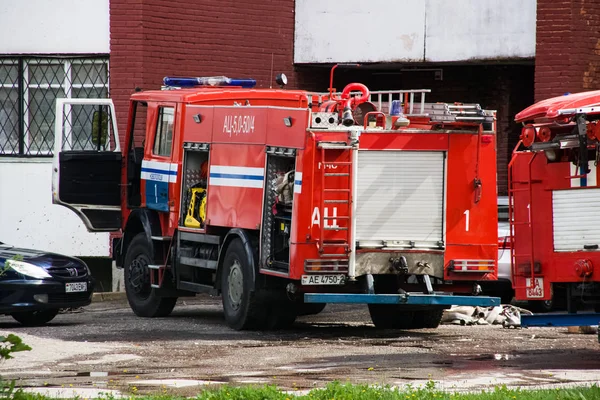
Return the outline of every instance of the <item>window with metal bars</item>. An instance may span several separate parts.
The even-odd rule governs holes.
[[[55,98],[107,98],[109,94],[108,73],[108,57],[12,57],[0,57],[0,156],[23,157],[42,156],[52,156],[54,144]]]

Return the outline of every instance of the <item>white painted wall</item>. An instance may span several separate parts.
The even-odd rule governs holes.
[[[489,59],[530,58],[535,57],[536,13],[536,0],[461,0],[457,1],[437,0],[327,0],[296,0],[296,13],[294,62],[299,63],[367,62],[399,62],[426,61],[445,62]]]
[[[49,54],[66,53],[70,54],[89,53],[109,53],[109,0],[0,0],[0,54]]]
[[[75,256],[90,256],[109,257],[109,233],[89,233],[76,214],[64,207],[52,204],[52,168],[51,159],[26,160],[14,159],[0,159],[0,181],[1,185],[0,196],[0,241],[21,247],[52,251]]]
[[[109,233],[89,233],[76,215],[66,208],[52,204],[52,192],[51,185],[52,165],[50,159],[30,159],[0,158],[0,241],[18,246],[47,250],[75,256],[109,256]],[[109,54],[109,0],[0,0],[0,55],[15,54]]]

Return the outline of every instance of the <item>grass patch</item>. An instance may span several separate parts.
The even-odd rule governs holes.
[[[283,392],[274,386],[264,386],[260,387],[250,386],[237,387],[229,386],[223,386],[217,389],[205,389],[196,396],[187,398],[167,395],[130,395],[127,399],[142,400],[185,400],[189,399],[204,400],[347,400],[549,400],[591,400],[600,399],[600,386],[582,387],[563,389],[531,390],[509,389],[504,386],[499,386],[490,391],[478,393],[457,393],[441,391],[435,388],[435,384],[431,382],[423,388],[414,388],[400,389],[387,386],[377,386],[345,384],[334,382],[321,389],[314,389],[305,395],[296,395]],[[48,400],[52,398],[17,391],[13,395],[15,400]],[[111,395],[98,398],[104,400],[113,400]]]

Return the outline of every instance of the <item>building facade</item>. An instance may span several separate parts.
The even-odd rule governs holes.
[[[110,235],[88,233],[72,211],[51,204],[51,160],[54,144],[54,100],[59,97],[111,97],[115,102],[120,133],[125,131],[129,95],[139,89],[158,89],[166,75],[253,77],[261,88],[273,85],[276,73],[286,73],[290,88],[325,91],[329,84],[330,67],[336,63],[361,63],[360,67],[341,66],[336,71],[334,86],[340,89],[352,81],[364,82],[371,89],[432,89],[426,101],[475,102],[498,112],[498,194],[506,195],[508,161],[521,129],[512,120],[516,113],[534,101],[566,92],[595,89],[600,78],[600,36],[598,32],[600,7],[581,0],[555,2],[548,0],[465,0],[457,3],[440,0],[373,0],[368,3],[351,0],[280,0],[195,0],[54,0],[26,0],[0,4],[0,92],[0,241],[110,261]]]
[[[56,0],[51,2],[43,0],[28,0],[20,2],[3,2],[0,8],[0,69],[0,241],[20,246],[38,248],[86,257],[106,257],[110,250],[107,234],[89,234],[75,215],[68,210],[51,204],[51,188],[52,158],[54,143],[54,110],[56,97],[106,97],[110,91],[108,78],[110,45],[109,8],[107,1]]]

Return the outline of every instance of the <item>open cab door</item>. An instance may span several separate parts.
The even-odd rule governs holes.
[[[111,99],[56,99],[55,140],[53,166],[53,203],[65,206],[75,212],[82,220],[90,232],[117,231],[121,228],[121,193],[120,186],[121,180],[122,158],[115,116],[114,106]]]

